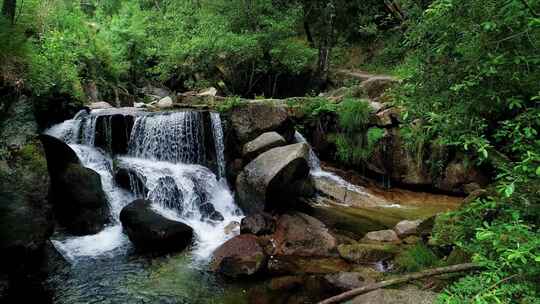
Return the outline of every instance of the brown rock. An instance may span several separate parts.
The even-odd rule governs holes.
[[[283,215],[278,221],[276,231],[273,237],[275,248],[274,255],[314,256],[331,256],[337,245],[335,237],[331,235],[325,225],[317,219],[302,213],[296,213],[291,215],[287,214]]]
[[[214,271],[218,272],[228,277],[237,278],[237,277],[253,275],[263,269],[266,264],[266,257],[261,246],[258,243],[257,236],[246,234],[237,236],[229,240],[219,247],[214,253],[210,268]]]
[[[375,242],[386,242],[397,243],[401,242],[397,234],[394,230],[378,230],[380,231],[375,231],[369,232],[365,235],[363,239],[364,241]]]

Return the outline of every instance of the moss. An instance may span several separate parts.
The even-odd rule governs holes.
[[[230,111],[238,107],[240,107],[246,104],[246,101],[245,101],[239,97],[235,96],[233,97],[228,97],[217,107],[217,111],[221,113],[225,113]]]
[[[371,263],[391,258],[400,251],[398,245],[386,244],[368,244],[358,243],[356,244],[346,245],[342,245],[338,246],[338,251],[341,257],[351,262],[360,263]]]
[[[404,271],[413,272],[417,271],[440,264],[441,261],[433,251],[425,245],[421,243],[417,243],[417,244],[398,254],[395,260],[395,264],[398,270]]]

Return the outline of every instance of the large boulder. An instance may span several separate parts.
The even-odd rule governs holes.
[[[75,152],[66,144],[62,141],[52,136],[43,134],[39,136],[45,150],[48,167],[49,172],[51,176],[56,175],[60,173],[66,168],[68,164],[80,164],[79,158]]]
[[[266,132],[261,135],[255,139],[245,144],[242,151],[242,154],[245,161],[250,161],[259,155],[273,148],[274,148],[286,145],[286,142],[284,138],[276,132]]]
[[[266,256],[263,249],[259,244],[256,236],[248,234],[239,235],[229,240],[222,245],[214,252],[213,259],[210,266],[212,270],[228,277],[234,278],[256,274],[266,266]]]
[[[67,228],[68,232],[77,235],[93,234],[99,232],[110,221],[109,214],[110,214],[108,202],[102,188],[101,178],[97,172],[78,164],[69,164],[64,171],[56,176],[51,176],[50,198],[54,208],[56,218],[60,224]]]
[[[101,179],[98,173],[81,165],[76,154],[68,145],[53,137],[41,134],[40,138],[44,146],[49,174],[51,178],[51,184],[49,192],[49,198],[52,204],[57,221],[66,228],[68,232],[77,235],[91,234],[99,232],[109,221],[109,207],[108,202],[102,188]]]
[[[179,251],[184,249],[192,243],[193,235],[193,229],[187,225],[181,222],[170,220],[155,212],[151,207],[152,202],[145,200],[137,200],[123,208],[120,214],[120,220],[124,229],[130,240],[139,251],[144,252],[148,252],[161,253]]]
[[[253,102],[234,108],[231,112],[230,116],[233,129],[238,139],[242,143],[246,143],[254,139],[263,133],[271,131],[274,131],[280,134],[289,142],[293,139],[295,130],[294,129],[294,125],[288,114],[287,110],[283,107],[267,103],[257,102]]]
[[[306,256],[332,256],[336,248],[337,244],[335,237],[331,234],[323,223],[316,219],[308,215],[301,213],[296,213],[292,214],[286,214],[280,217],[277,224],[276,230],[273,236],[274,250],[273,255]]]
[[[463,156],[458,156],[448,164],[444,170],[443,176],[438,186],[439,189],[449,192],[464,193],[468,184],[474,183],[480,185],[485,185],[489,182],[487,178],[471,164],[467,165],[467,162]]]
[[[238,204],[246,214],[252,214],[268,210],[284,208],[286,203],[289,203],[296,198],[301,190],[302,186],[309,174],[309,167],[308,163],[309,155],[309,146],[304,143],[300,143],[272,149],[260,155],[246,166],[237,178],[236,183],[238,200]],[[279,202],[282,205],[275,205]]]

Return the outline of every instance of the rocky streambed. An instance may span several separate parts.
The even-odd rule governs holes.
[[[52,238],[51,252],[58,251],[66,262],[57,261],[58,267],[49,271],[50,302],[59,303],[312,303],[346,290],[381,279],[391,268],[394,258],[409,247],[428,242],[435,214],[458,208],[464,197],[381,188],[376,184],[321,164],[315,151],[297,130],[297,118],[282,103],[250,102],[221,114],[206,110],[181,110],[150,112],[132,108],[83,111],[74,118],[52,128],[41,139],[46,153],[51,184],[49,196],[53,214],[58,224],[53,235],[43,235],[43,243]],[[460,190],[472,181],[468,178],[454,181]],[[416,290],[406,292],[430,299],[433,295]]]

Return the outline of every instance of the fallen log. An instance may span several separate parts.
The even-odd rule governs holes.
[[[404,283],[417,279],[449,273],[468,271],[481,268],[473,263],[466,263],[464,264],[460,264],[444,267],[435,268],[408,274],[395,278],[379,282],[366,285],[326,299],[317,304],[328,304],[339,303],[365,293],[375,290],[393,285]]]

